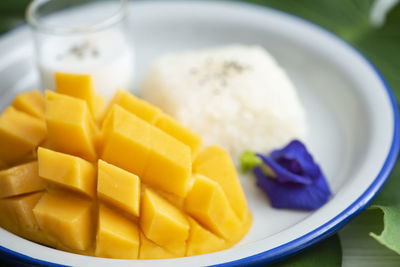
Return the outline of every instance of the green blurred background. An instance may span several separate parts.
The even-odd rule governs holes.
[[[305,18],[318,24],[333,32],[349,42],[364,53],[380,70],[389,83],[398,100],[400,99],[400,5],[394,0],[249,0],[245,1],[280,9]],[[317,266],[325,267],[336,266],[391,267],[400,266],[400,236],[400,173],[400,167],[397,163],[395,170],[386,185],[373,204],[389,206],[392,216],[388,219],[385,230],[389,231],[391,239],[382,246],[369,236],[370,232],[380,233],[383,228],[382,221],[382,212],[370,210],[365,211],[343,229],[336,235],[304,252],[276,265],[302,267]],[[25,9],[31,0],[0,0],[0,36],[10,30],[25,23],[24,16]],[[387,16],[374,16],[377,5],[376,1],[392,3],[392,8],[387,12]]]
[[[0,3],[0,34],[1,34],[25,22],[24,17],[25,10],[26,6],[30,3],[30,0],[1,0]]]

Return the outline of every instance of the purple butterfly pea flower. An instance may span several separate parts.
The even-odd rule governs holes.
[[[296,139],[282,149],[272,151],[269,156],[258,154],[256,155],[263,161],[263,165],[254,167],[253,172],[257,179],[257,185],[266,193],[270,200],[272,206],[276,208],[310,210],[314,210],[319,208],[327,202],[332,195],[324,175],[318,165],[302,143]]]

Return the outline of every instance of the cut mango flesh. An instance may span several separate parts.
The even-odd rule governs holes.
[[[162,247],[149,240],[141,231],[140,236],[140,247],[139,258],[142,259],[161,259],[174,258],[177,256]]]
[[[46,110],[45,117],[47,126],[48,134],[47,138],[52,149],[61,152],[78,156],[90,161],[97,161],[96,145],[95,147],[96,140],[95,138],[96,134],[95,126],[86,104],[83,100],[47,91],[46,94]]]
[[[103,147],[101,159],[133,173],[139,176],[143,174],[147,162],[150,149],[150,125],[137,117],[118,106],[114,106],[114,108],[106,119],[103,129]]]
[[[105,98],[101,96],[97,95],[96,95],[94,99],[94,118],[97,123],[101,122],[102,117],[104,113],[105,102]]]
[[[7,214],[10,216],[0,216],[0,222],[3,227],[15,233],[33,231],[38,228],[35,217],[32,212],[33,207],[34,207],[41,197],[43,193],[42,192],[38,192],[24,196],[18,196],[10,198],[0,200],[0,210],[3,214]]]
[[[184,205],[184,201],[185,199],[174,194],[159,190],[153,188],[153,191],[160,196],[176,207],[181,210],[183,210]],[[191,185],[191,182],[190,183]]]
[[[155,187],[182,197],[186,195],[189,186],[191,170],[191,156],[189,147],[178,141],[155,127],[151,127],[150,136],[151,143],[149,156],[145,172],[142,178],[143,182]]]
[[[82,193],[92,197],[95,195],[96,189],[96,168],[89,162],[77,157],[43,148],[38,148],[39,176],[49,181]]]
[[[18,110],[13,107],[8,107],[0,117],[0,161],[10,165],[17,163],[28,154],[32,153],[37,147],[46,137],[46,126],[43,121]]]
[[[178,140],[183,143],[190,147],[193,159],[199,151],[202,145],[202,138],[198,135],[190,130],[168,115],[163,114],[159,116],[159,117],[155,124],[155,126]]]
[[[12,104],[15,108],[39,119],[43,119],[45,112],[45,100],[42,94],[42,93],[37,90],[33,90],[28,92],[19,94],[14,100]]]
[[[190,231],[189,238],[187,242],[187,251],[186,255],[191,256],[203,254],[218,251],[224,248],[226,244],[225,240],[215,235],[201,226],[194,220],[191,218],[189,218],[190,227]]]
[[[134,96],[126,91],[119,89],[115,94],[113,98],[108,106],[106,113],[112,109],[114,105],[118,105],[140,118],[151,124],[153,124],[161,113],[161,111],[158,107],[154,106],[147,102]]]
[[[141,206],[142,213],[140,219],[140,226],[147,238],[178,256],[185,256],[186,243],[189,233],[189,224],[184,214],[165,200],[147,188],[143,194]]]
[[[163,113],[159,108],[152,105],[145,101],[140,99],[129,93],[123,90],[118,90],[109,104],[106,110],[105,114],[109,114],[116,104],[117,105],[123,108],[127,111],[133,114],[151,124],[154,124],[158,128],[190,147],[193,157],[197,154],[202,145],[202,138],[198,135],[187,128],[171,117]]]
[[[32,210],[38,202],[42,196],[44,192],[37,192],[35,193],[22,195],[4,199],[0,199],[0,225],[7,230],[25,238],[50,246],[54,246],[56,244],[47,239],[46,235],[41,231]],[[7,216],[3,215],[7,214]]]
[[[227,240],[231,240],[233,232],[240,227],[240,221],[230,206],[228,201],[220,185],[212,180],[200,175],[196,175],[193,185],[185,200],[185,211],[211,230],[213,232]]]
[[[196,159],[193,163],[193,173],[201,174],[217,182],[221,186],[237,216],[242,220],[247,216],[247,211],[248,211],[246,199],[238,178],[236,170],[229,154],[221,148],[217,146],[210,146],[199,153]]]
[[[50,239],[52,239],[69,248],[83,251],[88,249],[91,244],[94,237],[94,231],[93,227],[94,223],[92,205],[91,201],[82,198],[66,192],[58,191],[45,193],[33,210],[34,214],[39,226]]]
[[[191,161],[190,150],[187,146],[129,112],[118,106],[114,106],[112,110],[104,121],[103,132],[103,150],[101,158],[106,161],[137,175],[146,183],[157,188],[182,196],[186,195],[191,168]]]
[[[140,185],[140,181],[138,176],[112,165],[105,162],[99,159],[98,166],[98,176],[97,193],[99,198],[112,204],[136,216],[139,216]]]
[[[60,73],[55,73],[56,92],[58,93],[67,95],[84,100],[87,104],[92,115],[96,114],[95,113],[95,95],[93,85],[92,76],[84,74]]]
[[[95,255],[99,257],[103,257],[125,259],[137,259],[139,252],[139,231],[137,225],[120,214],[103,205],[100,205],[99,212],[98,230],[96,240],[96,246]]]
[[[0,150],[0,169],[9,168],[0,171],[0,226],[27,239],[69,252],[92,256],[123,259],[162,259],[197,255],[218,251],[232,246],[246,234],[251,226],[252,220],[232,162],[228,154],[220,148],[208,148],[199,152],[202,142],[201,138],[155,107],[123,91],[118,91],[103,116],[103,100],[93,94],[87,77],[75,77],[68,75],[59,75],[59,93],[46,91],[44,118],[40,117],[33,99],[37,98],[37,92],[16,97],[15,106],[7,108],[0,120]],[[88,107],[93,98],[94,114]],[[82,92],[76,92],[75,88],[87,88]]]
[[[38,191],[44,190],[44,185],[43,181],[39,176],[38,170],[38,166],[37,161],[17,166],[0,172],[0,198],[5,198]]]

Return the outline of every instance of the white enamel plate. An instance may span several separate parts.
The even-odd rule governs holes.
[[[233,248],[218,252],[199,256],[164,260],[139,261],[103,259],[72,254],[45,247],[26,240],[0,229],[0,253],[2,257],[32,264],[57,265],[103,266],[107,265],[118,266],[132,265],[136,266],[231,265],[239,265],[268,263],[288,256],[305,248],[334,233],[367,205],[385,182],[396,160],[399,147],[399,126],[396,102],[388,86],[375,68],[359,52],[337,37],[321,28],[299,18],[274,10],[248,4],[212,1],[138,1],[130,6],[130,29],[136,45],[136,61],[138,82],[153,59],[167,52],[210,47],[231,43],[260,44],[269,50],[286,70],[296,86],[307,113],[310,129],[307,145],[324,170],[334,195],[326,205],[314,212],[304,212],[272,209],[267,199],[255,185],[255,179],[250,176],[240,177],[255,221],[247,236]],[[0,109],[4,108],[18,92],[35,88],[38,84],[38,76],[34,67],[32,47],[28,28],[24,26],[6,35],[0,42]]]

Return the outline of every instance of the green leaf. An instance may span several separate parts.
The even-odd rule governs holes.
[[[380,209],[384,214],[384,226],[383,230],[380,234],[376,234],[372,232],[369,234],[376,240],[383,245],[396,252],[400,255],[400,226],[399,228],[400,222],[400,206],[377,206],[375,205],[370,208],[375,209]]]
[[[19,16],[23,17],[25,12],[25,10],[28,5],[31,1],[32,0],[1,0],[0,3],[0,13],[2,14],[6,14],[10,15],[11,14],[16,14],[14,15]]]
[[[384,213],[383,220],[383,226],[376,230],[372,230],[369,232],[377,232],[382,231],[380,235],[373,233],[370,234],[373,238],[381,244],[394,251],[400,255],[400,196],[399,192],[400,184],[400,165],[398,161],[390,177],[386,183],[383,189],[377,197],[373,202],[371,208],[380,210]],[[382,216],[376,216],[371,221],[377,225],[382,225]],[[397,263],[400,264],[400,257]]]
[[[339,233],[341,241],[343,253],[343,261],[347,266],[380,267],[396,267],[400,266],[400,255],[391,250],[379,243],[369,235],[371,232],[380,233],[383,228],[383,212],[379,209],[368,209],[360,214],[342,229]]]
[[[327,239],[299,254],[295,256],[281,262],[274,264],[273,267],[305,267],[316,266],[333,267],[337,267],[342,266],[342,253],[341,244],[338,236],[335,235]]]
[[[388,14],[387,20],[384,26],[374,31],[370,32],[361,39],[363,40],[359,40],[354,44],[368,57],[369,57],[382,73],[389,83],[399,102],[400,98],[400,77],[399,73],[400,69],[400,55],[399,51],[400,47],[400,3]]]
[[[371,28],[371,24],[369,20],[369,14],[374,0],[303,0],[287,0],[283,1],[275,0],[251,0],[246,2],[251,2],[266,5],[300,16],[320,25],[332,31],[348,40],[356,38]]]

